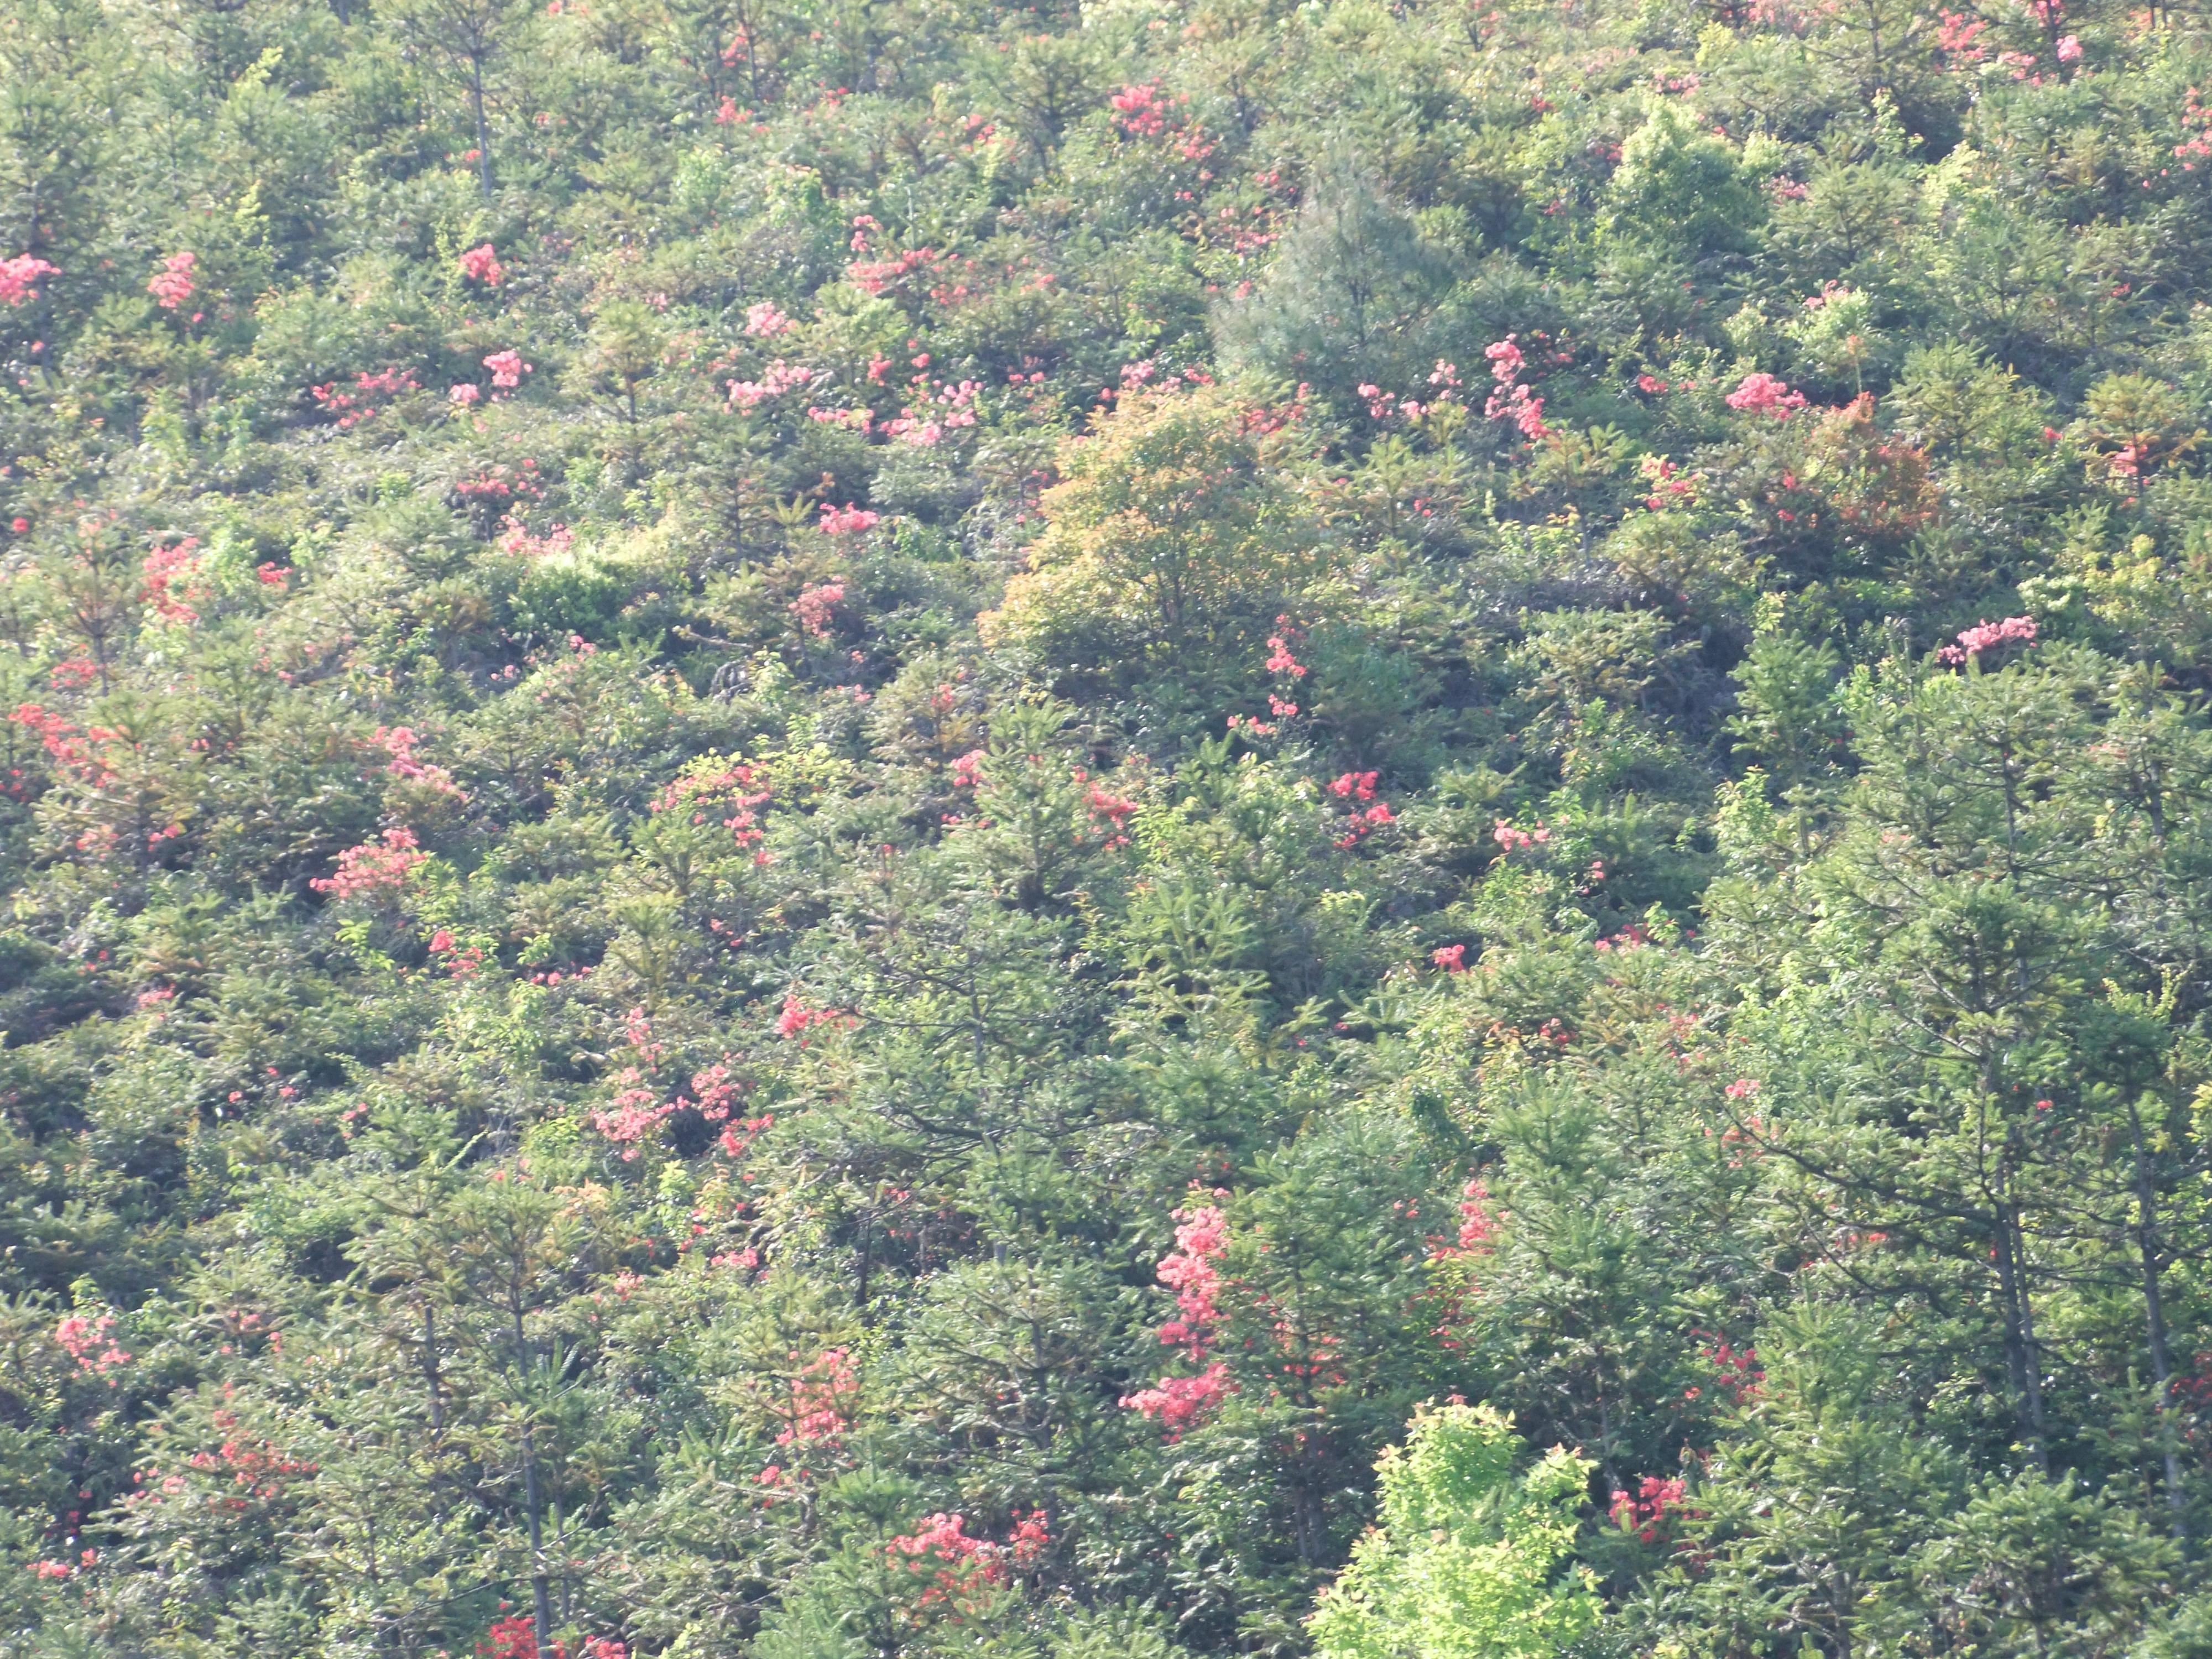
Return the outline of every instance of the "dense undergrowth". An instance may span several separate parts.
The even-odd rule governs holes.
[[[2212,1650],[2212,116],[2206,18],[2102,0],[1588,1],[1139,0],[1024,9],[969,0],[21,0],[0,36],[0,1646],[27,1655],[1148,1659],[1200,1656],[2197,1655]]]

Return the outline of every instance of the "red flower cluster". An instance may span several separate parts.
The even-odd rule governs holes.
[[[1204,1358],[1220,1315],[1214,1299],[1221,1285],[1213,1261],[1227,1248],[1227,1221],[1218,1206],[1204,1206],[1175,1212],[1176,1249],[1158,1263],[1158,1279],[1176,1292],[1178,1316],[1161,1326],[1158,1334],[1162,1344],[1180,1346],[1193,1361]],[[1122,1397],[1121,1405],[1159,1420],[1173,1438],[1234,1389],[1224,1362],[1214,1361],[1195,1376],[1163,1377],[1152,1387]]]
[[[346,849],[338,854],[337,868],[332,876],[310,880],[310,888],[340,900],[384,894],[395,895],[403,890],[412,871],[429,856],[419,850],[414,832],[403,825],[385,830],[380,843],[370,841]]]
[[[1656,1542],[1671,1512],[1686,1512],[1685,1480],[1679,1477],[1664,1479],[1647,1475],[1641,1480],[1639,1492],[1634,1494],[1617,1489],[1613,1492],[1610,1516],[1614,1524],[1625,1530],[1633,1530],[1643,1542]]]

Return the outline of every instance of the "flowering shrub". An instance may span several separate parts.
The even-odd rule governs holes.
[[[2038,638],[2038,626],[2033,617],[2021,616],[1995,623],[1983,622],[1958,634],[1955,643],[1943,647],[1938,653],[1938,660],[1948,665],[1958,666],[2008,644],[2033,645]]]
[[[40,276],[60,274],[59,269],[44,259],[27,254],[20,254],[0,260],[0,304],[13,307],[21,306],[32,297],[33,286]]]
[[[164,260],[162,267],[148,283],[147,289],[162,309],[174,311],[195,293],[196,253],[187,251],[171,254]]]
[[[484,356],[483,365],[492,372],[492,383],[495,389],[511,390],[519,387],[523,375],[533,372],[534,366],[524,362],[516,349],[509,349]]]
[[[1194,1361],[1205,1358],[1221,1315],[1215,1300],[1221,1284],[1214,1261],[1227,1247],[1226,1215],[1215,1206],[1201,1206],[1176,1212],[1176,1249],[1160,1260],[1156,1271],[1160,1282],[1176,1291],[1177,1315],[1159,1327],[1158,1340],[1164,1345],[1179,1347]],[[1224,1361],[1209,1363],[1197,1376],[1162,1377],[1152,1386],[1122,1397],[1120,1404],[1158,1421],[1171,1437],[1179,1436],[1235,1389]]]
[[[386,769],[392,776],[422,783],[438,793],[464,802],[468,798],[446,769],[417,760],[413,751],[420,738],[410,726],[387,727],[380,726],[375,731],[374,741],[391,757]]]
[[[1670,1515],[1686,1511],[1686,1481],[1679,1477],[1663,1478],[1644,1475],[1636,1493],[1617,1488],[1613,1492],[1609,1516],[1615,1527],[1635,1534],[1642,1542],[1658,1541]]]
[[[73,1314],[63,1317],[54,1330],[54,1340],[70,1357],[79,1375],[102,1376],[131,1360],[132,1357],[112,1340],[112,1334],[115,1321],[112,1314],[103,1312],[90,1315]]]
[[[198,538],[187,536],[176,542],[156,547],[142,562],[146,579],[143,591],[146,602],[164,622],[189,623],[199,619],[195,605],[205,594]]]
[[[1485,355],[1490,363],[1495,387],[1486,402],[1486,418],[1508,421],[1531,443],[1549,435],[1549,429],[1542,419],[1544,401],[1518,380],[1526,364],[1526,357],[1512,335],[1486,348]]]
[[[428,854],[420,851],[413,830],[403,826],[386,830],[380,842],[363,842],[338,854],[337,869],[331,877],[311,879],[309,887],[338,900],[396,895],[403,891],[412,872],[428,859]]]
[[[1806,398],[1771,375],[1761,371],[1747,374],[1735,389],[1724,398],[1729,407],[1743,412],[1767,414],[1778,420],[1785,420],[1806,405]]]
[[[507,274],[498,259],[493,245],[488,242],[462,252],[457,263],[465,279],[489,287],[497,287],[504,281]]]
[[[836,609],[845,599],[846,589],[842,581],[830,581],[811,586],[803,591],[789,607],[804,635],[817,639],[827,637]]]
[[[791,391],[808,386],[816,379],[814,370],[779,360],[771,363],[760,381],[732,380],[727,386],[731,405],[742,411],[749,411]]]

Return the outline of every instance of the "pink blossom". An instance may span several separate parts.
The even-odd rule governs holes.
[[[466,797],[446,769],[416,760],[413,748],[422,740],[411,727],[386,727],[380,726],[375,731],[374,741],[392,757],[386,769],[392,776],[423,783],[440,793],[465,802]]]
[[[824,533],[834,535],[858,534],[873,528],[880,522],[880,515],[874,511],[859,508],[848,502],[841,508],[824,502],[822,506],[820,527]]]
[[[1486,400],[1485,418],[1509,420],[1531,443],[1549,435],[1550,429],[1541,417],[1545,400],[1534,395],[1528,386],[1515,383],[1524,360],[1517,346],[1509,339],[1486,348],[1498,388]]]
[[[1465,1184],[1458,1207],[1462,1221],[1456,1236],[1459,1250],[1468,1251],[1490,1247],[1498,1232],[1501,1225],[1490,1206],[1490,1196],[1483,1182],[1472,1178]]]
[[[1466,945],[1462,944],[1436,949],[1431,953],[1431,961],[1437,967],[1455,974],[1466,972],[1465,955],[1468,948]]]
[[[2060,63],[2069,64],[2078,61],[2082,57],[2082,48],[2077,36],[2070,33],[2063,37],[2057,42],[2055,49],[2056,57]]]
[[[507,273],[498,261],[493,245],[487,242],[461,253],[459,259],[459,268],[465,278],[492,287],[499,286],[505,279]]]
[[[1794,412],[1805,407],[1807,400],[1802,392],[1792,391],[1785,383],[1763,372],[1755,372],[1747,375],[1724,401],[1733,409],[1747,412],[1754,411],[1771,414],[1775,418],[1786,420]]]
[[[0,260],[0,305],[19,307],[31,297],[32,285],[39,276],[60,274],[58,268],[41,258],[26,253]]]
[[[1212,1299],[1220,1285],[1211,1259],[1226,1249],[1227,1222],[1220,1209],[1210,1206],[1176,1211],[1176,1249],[1160,1260],[1156,1271],[1159,1281],[1176,1291],[1179,1316],[1161,1326],[1158,1334],[1164,1345],[1182,1346],[1193,1359],[1202,1358],[1211,1340],[1211,1328],[1220,1317]]]
[[[1686,1482],[1680,1477],[1665,1478],[1644,1476],[1637,1495],[1619,1489],[1613,1492],[1610,1517],[1615,1525],[1625,1530],[1634,1530],[1644,1542],[1654,1542],[1668,1512],[1685,1509]]]
[[[1195,1376],[1161,1377],[1154,1386],[1122,1397],[1120,1403],[1157,1420],[1175,1438],[1236,1389],[1229,1379],[1225,1363],[1216,1360]]]
[[[310,880],[310,888],[339,900],[388,893],[395,895],[403,890],[413,870],[429,856],[419,850],[414,832],[403,825],[385,830],[380,842],[366,842],[340,851],[333,876]]]
[[[1548,842],[1550,831],[1540,821],[1534,831],[1523,831],[1503,818],[1496,821],[1492,837],[1504,852],[1508,854]]]
[[[165,259],[162,269],[148,282],[147,288],[162,309],[175,310],[195,292],[194,282],[196,254],[188,251],[173,253]]]
[[[957,758],[951,765],[951,777],[955,787],[974,788],[979,781],[981,766],[988,757],[988,750],[979,747]]]
[[[676,1110],[674,1103],[660,1104],[654,1091],[634,1086],[617,1092],[611,1109],[592,1113],[592,1124],[605,1137],[623,1147],[620,1156],[625,1161],[634,1161],[638,1155],[638,1143],[647,1138],[659,1124]]]
[[[449,391],[449,398],[455,404],[465,407],[477,404],[482,395],[481,389],[473,383],[464,382],[453,385]]]
[[[829,581],[805,588],[788,607],[794,615],[803,633],[811,638],[825,638],[830,631],[830,623],[836,608],[846,597],[845,585],[841,581]]]
[[[132,1356],[120,1349],[111,1337],[115,1316],[105,1312],[94,1315],[72,1314],[62,1318],[54,1331],[54,1340],[72,1358],[79,1374],[101,1375],[131,1361]]]
[[[792,390],[811,384],[816,372],[804,366],[790,364],[780,360],[771,363],[760,381],[731,381],[728,387],[730,403],[742,411],[750,411],[765,401],[774,399]]]
[[[2033,617],[2021,616],[1994,623],[1983,622],[1958,634],[1956,644],[1944,647],[1938,653],[1938,660],[1948,665],[1961,665],[1969,659],[2007,643],[2034,644],[2038,636],[2038,626]]]
[[[199,619],[194,604],[204,595],[200,580],[202,566],[198,538],[188,536],[173,544],[153,550],[142,562],[146,579],[143,593],[148,603],[163,621],[189,623]]]
[[[1118,123],[1125,135],[1133,137],[1159,137],[1165,129],[1165,112],[1156,83],[1133,83],[1126,85],[1109,100],[1118,114]]]
[[[1361,801],[1371,800],[1375,797],[1378,774],[1373,770],[1362,773],[1346,772],[1331,781],[1328,787],[1330,793],[1340,798],[1354,798]]]
[[[1281,636],[1270,636],[1267,641],[1271,653],[1265,665],[1270,672],[1289,674],[1295,678],[1304,678],[1309,670],[1297,659],[1291,647]]]
[[[1726,1097],[1731,1100],[1740,1100],[1748,1098],[1757,1094],[1761,1085],[1757,1079],[1747,1078],[1740,1078],[1727,1085],[1723,1091]]]
[[[750,337],[758,338],[773,337],[790,331],[794,325],[773,301],[763,301],[748,307],[745,313],[745,332]]]
[[[508,349],[486,356],[483,361],[483,366],[492,371],[494,388],[511,390],[519,387],[522,375],[534,371],[534,365],[523,362],[517,349]]]
[[[1086,807],[1094,817],[1104,818],[1118,831],[1138,810],[1138,804],[1133,800],[1113,793],[1094,782],[1089,787],[1085,798]]]
[[[849,1425],[851,1404],[860,1385],[847,1348],[830,1347],[804,1366],[790,1383],[787,1425],[775,1437],[778,1444],[802,1444],[837,1438]]]
[[[816,1008],[806,1005],[794,993],[787,995],[776,1024],[779,1034],[787,1039],[796,1038],[803,1040],[806,1030],[817,1026],[844,1027],[854,1024],[854,1016],[833,1009]]]

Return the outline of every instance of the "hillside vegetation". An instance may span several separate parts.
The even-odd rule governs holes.
[[[40,1659],[1200,1659],[2192,1658],[2212,1643],[2212,17],[2152,0],[13,0],[0,27],[0,1649]]]

